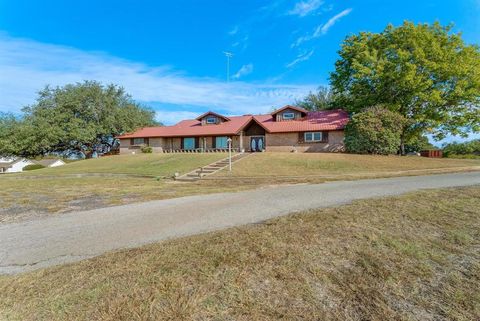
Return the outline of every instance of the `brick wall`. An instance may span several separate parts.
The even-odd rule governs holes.
[[[329,131],[328,138],[328,142],[324,143],[299,143],[299,135],[297,132],[291,133],[286,133],[266,134],[266,151],[285,152],[291,152],[296,149],[299,152],[339,152],[344,151],[344,142],[343,144],[344,135],[344,131]]]

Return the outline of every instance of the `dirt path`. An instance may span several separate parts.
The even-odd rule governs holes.
[[[116,249],[137,246],[170,238],[200,233],[244,224],[253,223],[294,212],[315,208],[333,206],[347,203],[356,199],[396,195],[421,189],[463,186],[480,184],[480,172],[463,173],[333,182],[324,184],[306,185],[280,186],[242,192],[193,196],[77,212],[20,223],[0,225],[0,273],[16,273],[88,258]]]

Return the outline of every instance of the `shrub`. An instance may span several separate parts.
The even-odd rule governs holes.
[[[406,122],[405,118],[399,114],[380,107],[372,107],[353,116],[345,128],[345,145],[348,152],[366,154],[364,153],[385,155],[397,153],[401,142],[401,135]]]
[[[26,171],[35,170],[44,168],[46,167],[40,164],[30,164],[32,165],[28,165],[22,168],[24,169],[22,170]]]
[[[480,139],[476,139],[478,140],[474,140],[466,142],[460,143],[456,142],[450,143],[445,145],[443,149],[445,157],[458,157],[459,155],[463,155],[463,156],[467,155],[476,156],[480,155]]]
[[[152,153],[153,151],[152,147],[148,146],[142,146],[141,149],[142,153]]]

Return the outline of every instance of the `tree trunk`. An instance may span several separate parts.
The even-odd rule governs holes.
[[[399,152],[401,156],[404,156],[406,154],[405,151],[405,133],[404,131],[401,135],[400,147]]]
[[[93,151],[89,150],[90,151],[84,151],[84,154],[86,159],[90,159],[93,158]]]

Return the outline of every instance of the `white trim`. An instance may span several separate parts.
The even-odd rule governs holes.
[[[304,142],[322,142],[323,140],[323,133],[320,131],[316,131],[318,132],[305,132],[304,135]],[[311,134],[312,139],[310,140],[307,139],[307,134]],[[315,134],[320,134],[320,138],[317,140],[315,138]]]
[[[285,120],[290,120],[295,119],[295,113],[293,112],[286,112],[282,113],[282,118]],[[286,115],[289,115],[289,117],[286,117]],[[290,116],[291,114],[291,118]]]
[[[206,117],[206,123],[209,124],[215,124],[217,121],[217,117],[213,116],[210,116]],[[214,121],[209,121],[212,120]]]

